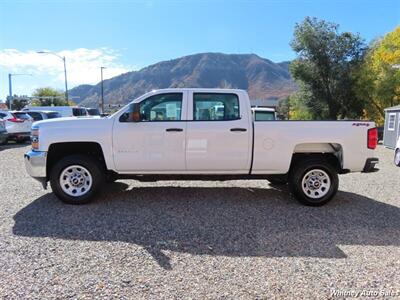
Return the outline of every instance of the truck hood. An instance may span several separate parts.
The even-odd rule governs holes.
[[[103,125],[111,121],[109,118],[89,117],[64,117],[62,118],[58,118],[39,121],[33,123],[33,126],[37,126],[44,129],[47,128],[59,128],[63,129],[72,128],[78,128],[98,126]]]

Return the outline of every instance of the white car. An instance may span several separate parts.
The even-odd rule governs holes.
[[[33,118],[34,122],[43,120],[56,118],[60,118],[62,117],[60,113],[55,111],[49,111],[45,110],[41,111],[34,111],[24,110],[24,112],[25,112]]]
[[[396,144],[395,151],[394,161],[395,165],[400,167],[400,137],[399,137]]]
[[[32,127],[33,119],[29,115],[24,112],[18,111],[12,111],[0,110],[0,116],[6,123],[6,129],[8,133],[8,140],[14,140],[17,142],[24,142],[30,139],[31,125]]]
[[[122,178],[131,178],[144,181],[167,180],[210,180],[265,179],[276,184],[288,184],[294,196],[304,204],[314,206],[323,205],[333,198],[338,189],[338,175],[350,172],[373,172],[378,161],[374,150],[377,145],[377,130],[373,122],[361,121],[258,121],[253,119],[248,94],[242,90],[218,89],[187,89],[183,88],[152,91],[138,98],[111,116],[103,118],[62,118],[36,122],[32,129],[32,150],[24,155],[27,172],[46,187],[49,180],[53,191],[63,201],[74,204],[88,203],[100,189],[104,182]]]
[[[88,114],[86,108],[73,106],[29,106],[25,108],[24,107],[23,111],[52,111],[57,112],[63,117],[76,117],[87,116]]]

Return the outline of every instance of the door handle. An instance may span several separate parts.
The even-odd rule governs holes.
[[[181,132],[184,130],[181,128],[169,128],[165,130],[168,132]]]
[[[245,128],[231,128],[230,131],[235,132],[244,132],[248,130]]]

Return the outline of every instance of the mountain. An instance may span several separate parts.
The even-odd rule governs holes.
[[[125,73],[104,81],[104,98],[106,104],[124,104],[145,93],[155,89],[173,87],[231,88],[247,89],[251,99],[279,99],[287,96],[297,89],[291,77],[289,71],[289,62],[276,63],[253,54],[200,53],[154,64],[137,71]],[[100,95],[100,83],[96,85],[81,85],[69,90],[69,96],[76,97],[74,101],[84,106],[95,106],[99,103]]]

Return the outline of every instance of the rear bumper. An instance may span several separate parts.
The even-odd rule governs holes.
[[[24,154],[25,167],[28,174],[35,179],[42,183],[43,187],[46,188],[47,182],[46,170],[47,152],[37,151],[32,151],[32,150]]]
[[[2,131],[4,132],[0,132],[0,144],[6,142],[9,136],[9,135],[6,131]]]
[[[371,172],[375,172],[379,170],[376,166],[379,162],[379,159],[377,158],[368,158],[366,161],[362,172],[367,173]]]

